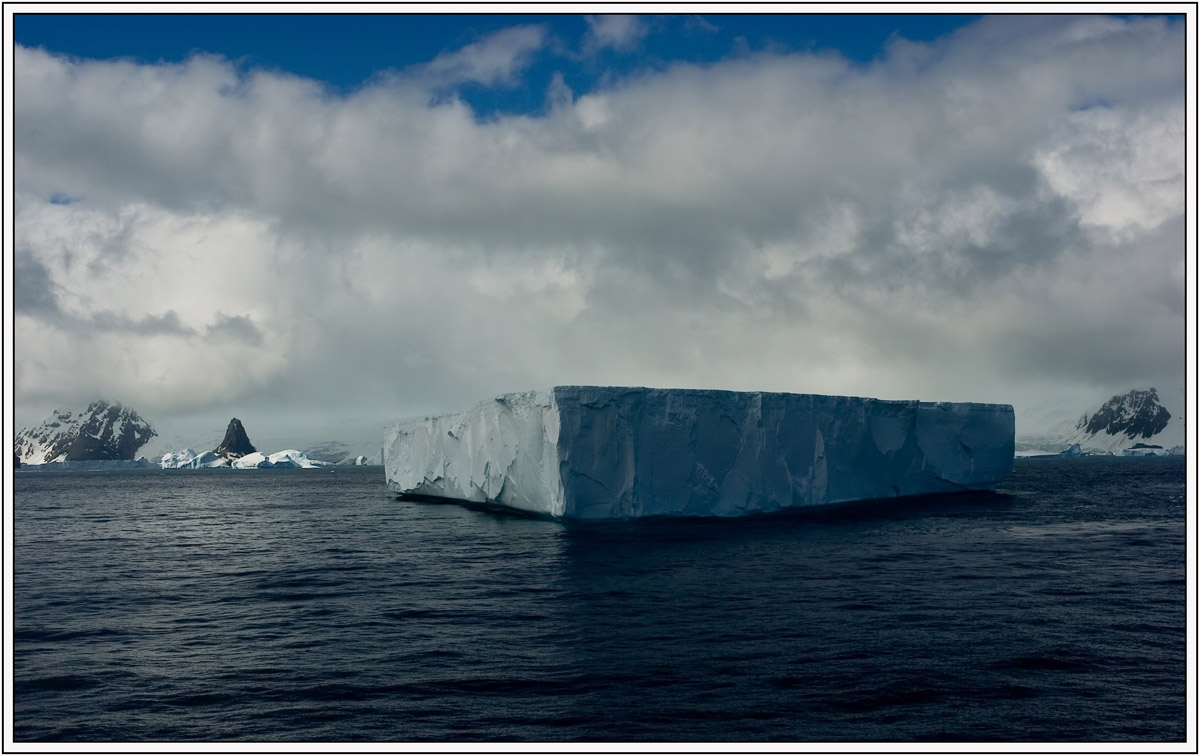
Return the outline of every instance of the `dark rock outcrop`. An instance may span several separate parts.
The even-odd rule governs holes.
[[[115,402],[98,400],[91,403],[86,410],[80,413],[58,410],[39,427],[22,430],[15,439],[14,453],[27,463],[38,464],[68,461],[133,460],[137,451],[158,433],[138,413]]]
[[[1141,438],[1150,438],[1165,429],[1171,417],[1169,411],[1161,405],[1155,387],[1144,390],[1133,389],[1126,394],[1114,396],[1092,415],[1082,417],[1076,425],[1077,429],[1089,434],[1104,433],[1111,436],[1121,434],[1130,439]]]
[[[257,451],[250,441],[240,420],[236,418],[232,418],[228,426],[226,433],[222,442],[214,451],[217,456],[231,460],[238,459],[246,455]]]

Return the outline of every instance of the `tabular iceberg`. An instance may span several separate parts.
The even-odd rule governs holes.
[[[385,429],[384,465],[389,488],[395,492],[487,503],[566,519],[599,520],[662,516],[728,516],[870,499],[995,488],[1012,470],[1014,454],[1014,413],[1012,405],[899,401],[803,394],[701,390],[561,386],[547,390],[503,395],[464,412],[397,423]]]

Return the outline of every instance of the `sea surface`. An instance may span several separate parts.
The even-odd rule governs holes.
[[[575,526],[466,508],[399,500],[385,488],[382,468],[228,471],[16,472],[14,483],[14,739],[21,741],[1182,741],[1186,739],[1185,459],[1022,459],[997,493],[909,499],[737,519],[685,519]]]

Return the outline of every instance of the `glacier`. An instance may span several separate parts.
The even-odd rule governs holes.
[[[570,520],[623,520],[652,516],[729,516],[872,499],[995,488],[1013,470],[1015,414],[1012,405],[884,400],[807,394],[680,389],[560,386],[549,389],[502,395],[463,412],[410,420],[386,426],[384,441],[384,466],[388,488],[396,493],[495,505]]]

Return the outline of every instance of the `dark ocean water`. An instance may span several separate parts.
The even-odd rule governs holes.
[[[1181,741],[1185,739],[1185,462],[1175,459],[1021,460],[1000,492],[838,507],[778,516],[571,526],[444,505],[400,501],[386,490],[381,469],[20,473],[15,476],[14,713],[16,741],[396,741],[516,739],[542,741]]]

